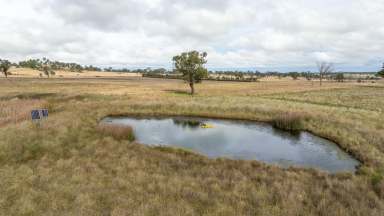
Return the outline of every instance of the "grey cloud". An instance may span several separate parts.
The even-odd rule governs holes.
[[[148,65],[170,65],[171,57],[181,51],[195,49],[209,51],[209,64],[213,67],[246,67],[275,65],[292,66],[313,65],[316,60],[323,59],[342,64],[360,65],[375,64],[383,57],[384,43],[384,2],[380,0],[365,1],[361,0],[338,0],[310,1],[294,0],[290,1],[280,0],[273,1],[261,0],[201,0],[189,1],[167,0],[68,0],[64,1],[54,0],[34,0],[30,1],[16,0],[11,2],[0,0],[0,7],[7,9],[1,16],[0,31],[0,56],[10,56],[10,58],[19,59],[32,56],[46,56],[63,60],[78,61],[84,64],[147,66]]]
[[[100,0],[88,1],[71,0],[67,1],[54,1],[50,4],[48,4],[51,11],[56,13],[69,25],[87,26],[99,31],[111,32],[112,31],[143,31],[149,34],[159,34],[170,35],[176,37],[186,37],[200,39],[207,36],[212,36],[225,33],[228,21],[225,12],[228,6],[229,2],[216,0],[206,1],[177,1],[173,0],[153,1],[115,0],[107,1]],[[156,28],[156,26],[161,26],[161,28]]]
[[[60,16],[68,25],[87,25],[100,30],[113,31],[120,30],[126,28],[138,28],[147,11],[146,6],[143,2],[139,1],[109,0],[111,1],[99,0],[87,1],[75,0],[69,0],[67,1],[53,1],[48,5],[48,9]]]

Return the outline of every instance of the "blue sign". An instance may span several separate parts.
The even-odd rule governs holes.
[[[40,120],[40,114],[38,110],[32,110],[31,113],[32,120]]]
[[[48,116],[48,110],[46,109],[38,109],[36,110],[32,110],[31,112],[31,116],[32,120],[40,120],[44,118],[47,118]]]
[[[47,116],[48,118],[48,110],[47,109],[43,109],[42,112],[42,116],[46,118]]]

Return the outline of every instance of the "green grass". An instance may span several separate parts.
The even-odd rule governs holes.
[[[381,215],[384,210],[384,182],[383,178],[384,156],[384,118],[381,106],[384,96],[380,93],[381,87],[368,87],[330,83],[325,83],[322,90],[303,81],[246,83],[246,84],[206,82],[197,86],[198,94],[193,97],[168,91],[181,91],[188,88],[184,83],[172,80],[113,80],[19,79],[12,82],[0,81],[0,97],[4,105],[19,95],[18,103],[40,100],[42,105],[53,110],[48,120],[38,128],[28,121],[12,122],[0,128],[0,215]],[[129,114],[142,115],[179,115],[242,119],[272,122],[287,113],[298,113],[306,118],[300,120],[300,128],[310,131],[320,136],[336,141],[341,147],[355,156],[363,163],[357,174],[343,173],[332,175],[317,170],[296,168],[285,169],[255,161],[242,161],[223,159],[211,159],[185,150],[162,147],[148,147],[111,134],[100,133],[98,123],[104,116]]]

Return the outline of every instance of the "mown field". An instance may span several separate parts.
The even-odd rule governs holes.
[[[187,94],[188,88],[182,81],[129,77],[125,78],[38,79],[26,78],[0,79],[0,215],[384,215],[384,83],[343,83],[327,82],[321,87],[315,82],[301,80],[295,81],[266,81],[251,83],[219,82],[205,82],[196,86],[198,94],[193,97]],[[285,169],[255,161],[240,161],[225,159],[210,159],[187,151],[162,147],[150,147],[102,133],[98,129],[98,121],[108,115],[180,115],[243,119],[271,122],[282,116],[293,114],[300,117],[303,129],[337,142],[341,147],[361,161],[362,165],[356,174],[348,173],[331,174],[313,169],[290,168]],[[29,120],[29,109],[41,107],[50,109],[50,116],[39,128]]]

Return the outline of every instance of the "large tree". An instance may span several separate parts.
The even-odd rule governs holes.
[[[46,75],[49,79],[50,75],[55,75],[55,73],[52,69],[52,67],[48,62],[47,64],[43,64],[40,69],[40,72],[41,70],[44,74],[45,75]]]
[[[0,70],[3,74],[4,72],[4,74],[7,79],[9,69],[10,69],[12,65],[10,61],[6,60],[4,60],[0,59]]]
[[[381,77],[384,77],[384,62],[381,70],[382,71],[380,71],[376,74]]]
[[[320,79],[320,86],[322,85],[322,81],[325,75],[326,75],[333,72],[334,71],[333,64],[328,62],[318,62],[317,65],[319,73]]]
[[[173,57],[173,60],[176,71],[182,74],[184,79],[188,82],[191,89],[192,96],[195,92],[194,85],[196,83],[202,82],[201,81],[208,76],[208,72],[206,68],[204,68],[204,64],[207,62],[206,58],[208,53],[204,52],[192,51],[190,52],[185,52]]]

